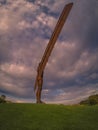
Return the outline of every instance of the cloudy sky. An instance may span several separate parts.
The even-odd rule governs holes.
[[[0,95],[4,93],[7,97],[9,99],[16,102],[35,102],[35,95],[33,90],[34,86],[34,82],[36,77],[36,70],[39,63],[50,38],[57,21],[64,6],[70,2],[74,2],[74,5],[67,20],[59,37],[56,43],[50,58],[44,72],[44,81],[42,94],[42,98],[44,102],[51,103],[63,103],[65,104],[76,103],[92,94],[98,93],[98,0],[0,0]]]

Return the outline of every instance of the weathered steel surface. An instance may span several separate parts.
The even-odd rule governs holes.
[[[40,67],[40,71],[41,73],[44,69],[46,65],[50,55],[56,42],[59,35],[61,31],[66,20],[71,9],[73,5],[73,3],[72,3],[65,5],[65,6],[60,16],[55,28],[52,34],[48,44],[45,51],[39,66]]]
[[[43,76],[45,67],[48,61],[49,57],[50,56],[55,44],[60,33],[66,20],[73,5],[73,3],[70,3],[66,5],[65,6],[59,18],[55,28],[52,34],[48,44],[45,51],[43,56],[38,66],[37,70],[37,74],[35,83],[34,90],[36,90],[36,97],[37,103],[43,103],[41,100],[41,93],[43,82]]]

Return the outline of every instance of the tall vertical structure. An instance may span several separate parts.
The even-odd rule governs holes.
[[[66,5],[65,6],[59,18],[55,28],[52,34],[48,44],[41,60],[38,66],[37,70],[37,74],[34,88],[34,91],[36,91],[36,97],[37,103],[43,103],[41,100],[41,93],[43,82],[43,76],[45,67],[48,61],[49,57],[50,56],[55,44],[60,33],[69,14],[69,12],[70,12],[73,5],[73,3],[70,3]]]

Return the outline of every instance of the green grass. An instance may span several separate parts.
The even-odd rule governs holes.
[[[98,106],[71,106],[57,105],[39,104],[0,104],[0,130],[98,130]]]

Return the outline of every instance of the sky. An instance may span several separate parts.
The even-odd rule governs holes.
[[[17,102],[35,102],[34,84],[37,72],[36,73],[37,67],[42,57],[58,19],[65,5],[71,2],[75,3],[74,4],[72,9],[56,43],[52,53],[46,66],[44,73],[44,81],[42,95],[42,100],[47,103],[71,104],[76,103],[87,98],[90,95],[98,93],[98,0],[0,0],[0,95],[4,94],[10,100]]]

